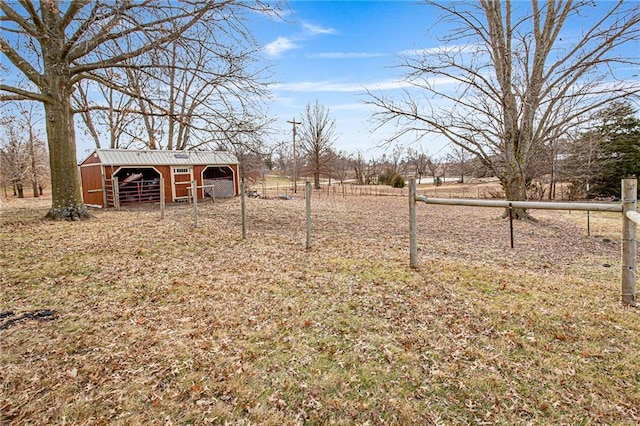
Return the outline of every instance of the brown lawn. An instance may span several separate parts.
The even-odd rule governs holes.
[[[200,204],[199,227],[194,229],[189,205],[169,206],[164,221],[154,208],[96,211],[93,220],[73,223],[43,221],[50,200],[3,200],[0,236],[0,313],[0,402],[1,424],[534,424],[638,424],[640,420],[640,311],[620,305],[620,216],[615,214],[591,214],[592,237],[587,237],[585,213],[534,211],[539,223],[515,223],[515,249],[509,249],[508,222],[500,218],[501,210],[418,205],[421,269],[409,270],[408,203],[406,196],[333,197],[314,197],[312,249],[305,251],[304,200],[247,199],[248,239],[241,239],[240,199]],[[45,316],[18,319],[40,311]]]

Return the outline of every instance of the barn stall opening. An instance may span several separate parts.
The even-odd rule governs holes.
[[[198,192],[198,198],[223,198],[232,197],[239,194],[238,160],[234,155],[223,151],[175,151],[108,149],[98,149],[91,153],[80,165],[83,199],[85,204],[103,207],[110,207],[115,205],[117,194],[120,205],[156,202],[160,202],[160,183],[164,182],[165,202],[179,202],[188,200],[190,183],[194,180],[198,186],[205,186],[209,188]]]

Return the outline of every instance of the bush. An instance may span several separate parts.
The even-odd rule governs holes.
[[[390,170],[386,170],[384,171],[378,175],[377,183],[381,185],[391,184],[390,183],[394,175],[394,172]]]
[[[400,174],[395,174],[390,178],[389,183],[389,185],[395,188],[404,188],[405,186],[405,182],[403,178]]]

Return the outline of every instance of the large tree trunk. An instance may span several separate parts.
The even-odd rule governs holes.
[[[501,179],[501,184],[504,190],[507,201],[527,201],[526,186],[526,178],[523,173],[511,172],[513,173],[503,175]],[[533,219],[525,209],[519,208],[513,208],[511,212],[514,219],[533,220]],[[509,209],[507,207],[502,217],[509,217]]]
[[[59,95],[56,102],[46,102],[45,107],[47,136],[50,156],[52,207],[46,217],[58,220],[77,220],[91,217],[82,201],[76,155],[76,148],[74,127],[70,96]]]

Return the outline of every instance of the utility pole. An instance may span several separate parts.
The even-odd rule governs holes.
[[[298,123],[295,119],[286,122],[292,124],[293,128],[293,162],[292,171],[293,185],[294,193],[297,193],[297,181],[296,168],[297,164],[296,153],[296,125],[300,125],[303,123],[299,122]]]

